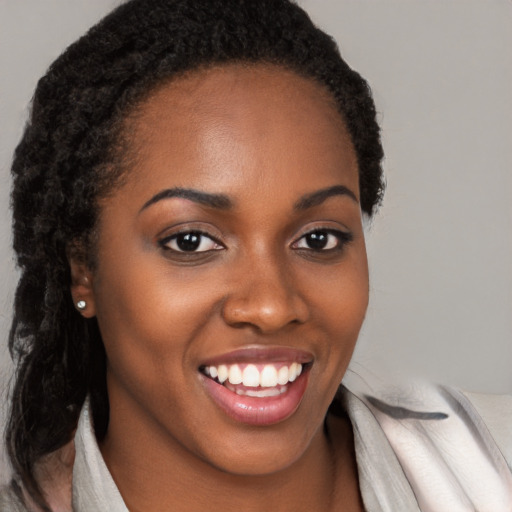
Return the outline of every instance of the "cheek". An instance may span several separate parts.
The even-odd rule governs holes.
[[[122,265],[109,261],[105,258],[96,280],[95,295],[98,322],[108,357],[110,371],[122,376],[125,381],[150,380],[159,372],[164,379],[166,374],[172,374],[173,378],[182,374],[182,364],[189,354],[188,347],[195,334],[205,322],[213,300],[212,292],[213,286],[207,289],[198,282],[187,280],[178,272],[170,273],[165,263],[156,263],[149,257],[147,261],[123,259]]]
[[[322,351],[322,364],[317,367],[324,375],[319,375],[319,379],[325,380],[329,390],[325,395],[329,396],[335,392],[347,368],[353,353],[366,312],[369,298],[369,286],[368,269],[364,245],[356,250],[351,252],[349,256],[335,268],[326,269],[325,275],[318,279],[315,285],[311,284],[310,289],[315,291],[314,301],[315,307],[313,316],[317,333],[323,333],[324,347]]]
[[[335,332],[348,341],[353,339],[354,344],[364,318],[368,304],[369,296],[369,284],[368,269],[365,249],[363,245],[350,253],[345,260],[335,267],[320,270],[318,279],[310,285],[310,290],[314,290],[316,309],[316,313],[326,327]]]
[[[341,297],[341,302],[338,316],[346,320],[346,327],[357,337],[368,307],[369,295],[369,280],[366,254],[361,257],[356,259],[352,262],[353,272],[344,276],[339,284]]]

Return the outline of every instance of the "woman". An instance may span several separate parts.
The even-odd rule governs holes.
[[[454,391],[425,388],[415,408],[382,401],[361,386],[339,389],[358,336],[368,302],[368,276],[361,216],[373,214],[382,197],[381,147],[373,102],[365,81],[342,60],[332,40],[313,26],[305,13],[286,0],[236,1],[135,0],[122,5],[61,56],[38,85],[29,124],[13,161],[14,244],[21,270],[10,342],[19,364],[6,443],[17,478],[5,498],[9,510],[36,508],[44,510],[262,510],[272,506],[280,510],[441,510],[466,510],[470,502],[478,509],[506,510],[512,494],[512,477],[502,452],[505,448],[497,421],[486,424],[465,396]],[[464,457],[449,452],[454,439],[465,448]]]

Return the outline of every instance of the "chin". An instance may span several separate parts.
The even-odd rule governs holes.
[[[227,430],[220,440],[210,438],[208,443],[203,446],[201,457],[207,464],[223,472],[242,477],[247,476],[261,476],[270,475],[284,471],[298,463],[307,460],[307,455],[310,450],[319,448],[323,434],[324,414],[318,414],[318,421],[312,422],[313,413],[307,414],[299,410],[295,415],[282,422],[271,427],[238,426],[233,431]]]

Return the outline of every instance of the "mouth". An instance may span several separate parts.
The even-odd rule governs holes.
[[[252,348],[236,351],[201,365],[199,369],[206,391],[217,405],[231,418],[242,423],[261,426],[274,424],[283,421],[293,414],[299,406],[307,387],[309,371],[313,363],[313,356],[304,352],[291,349],[256,349]]]

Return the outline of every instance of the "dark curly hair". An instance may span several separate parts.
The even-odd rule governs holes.
[[[314,26],[305,12],[290,0],[131,0],[120,6],[65,51],[38,83],[25,133],[16,150],[12,168],[14,183],[12,195],[14,245],[21,274],[15,298],[15,312],[8,344],[17,369],[7,433],[7,448],[15,474],[32,498],[44,509],[49,511],[33,471],[37,461],[71,441],[86,394],[90,396],[96,434],[101,440],[108,426],[109,409],[105,378],[105,354],[96,319],[85,319],[75,310],[70,293],[69,250],[81,255],[87,264],[94,266],[94,238],[98,215],[98,201],[116,189],[127,167],[122,121],[156,86],[188,70],[234,62],[267,63],[284,67],[321,84],[331,93],[349,131],[358,160],[362,210],[371,216],[380,202],[383,191],[381,162],[383,155],[374,104],[367,83],[343,61],[333,39]]]

